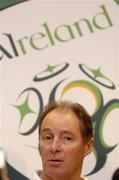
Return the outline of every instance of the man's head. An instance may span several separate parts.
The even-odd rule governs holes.
[[[52,179],[52,177],[56,177],[56,179],[67,179],[72,178],[71,177],[75,179],[80,176],[84,157],[91,152],[93,143],[93,134],[91,118],[84,108],[79,104],[70,102],[62,101],[64,102],[54,102],[47,105],[41,115],[39,129],[39,145],[41,157],[42,158],[44,175]]]

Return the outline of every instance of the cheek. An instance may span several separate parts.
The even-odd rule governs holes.
[[[78,146],[75,146],[66,150],[65,151],[65,157],[66,155],[67,159],[71,160],[72,158],[73,160],[76,159],[76,161],[78,157],[81,158],[79,157],[83,158],[84,156],[84,151],[85,153],[84,148],[84,146],[76,145]]]
[[[42,159],[46,159],[47,156],[49,152],[49,147],[45,145],[44,145],[41,143],[39,147],[40,148],[39,152],[40,150],[40,154],[42,158]]]
[[[46,154],[46,149],[42,143],[40,143],[39,148],[40,153],[42,157]]]

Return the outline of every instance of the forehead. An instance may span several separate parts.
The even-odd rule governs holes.
[[[41,127],[41,132],[44,129],[48,128],[49,129],[59,131],[64,131],[75,132],[73,133],[78,132],[79,134],[80,130],[80,121],[77,116],[76,116],[74,112],[73,112],[69,109],[56,109],[54,110],[53,110],[49,113],[47,114],[43,120]]]

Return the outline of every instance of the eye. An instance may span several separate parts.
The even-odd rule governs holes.
[[[48,134],[44,134],[41,138],[43,142],[47,144],[51,142],[52,142],[53,138],[53,136]]]
[[[68,144],[72,142],[73,140],[73,138],[69,136],[65,136],[64,138],[63,136],[63,142],[64,144]]]
[[[66,137],[64,138],[68,141],[71,141],[73,139],[70,137]]]
[[[43,139],[48,140],[52,139],[53,138],[49,135],[45,135],[43,138]]]
[[[52,138],[51,137],[50,135],[46,135],[44,138],[48,140]]]

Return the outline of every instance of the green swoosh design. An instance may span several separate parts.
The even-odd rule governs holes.
[[[7,8],[17,4],[20,3],[24,2],[25,1],[29,1],[27,0],[0,0],[0,11],[1,11]],[[118,5],[119,5],[119,0],[114,0]]]
[[[22,174],[20,173],[22,172],[20,172],[14,167],[7,162],[7,165],[8,175],[11,180],[17,180],[15,179],[20,180],[30,180],[30,179]]]
[[[114,0],[115,1],[119,6],[119,0]]]
[[[104,108],[104,110],[101,122],[100,127],[100,134],[99,132],[100,136],[101,142],[104,147],[106,148],[110,148],[111,147],[107,145],[104,140],[103,131],[104,123],[106,119],[109,114],[110,112],[111,114],[111,111],[117,108],[119,108],[119,100],[118,99],[114,99],[112,100],[109,102],[108,102]]]
[[[0,11],[1,11],[7,8],[12,6],[23,2],[27,1],[29,0],[0,0]]]

